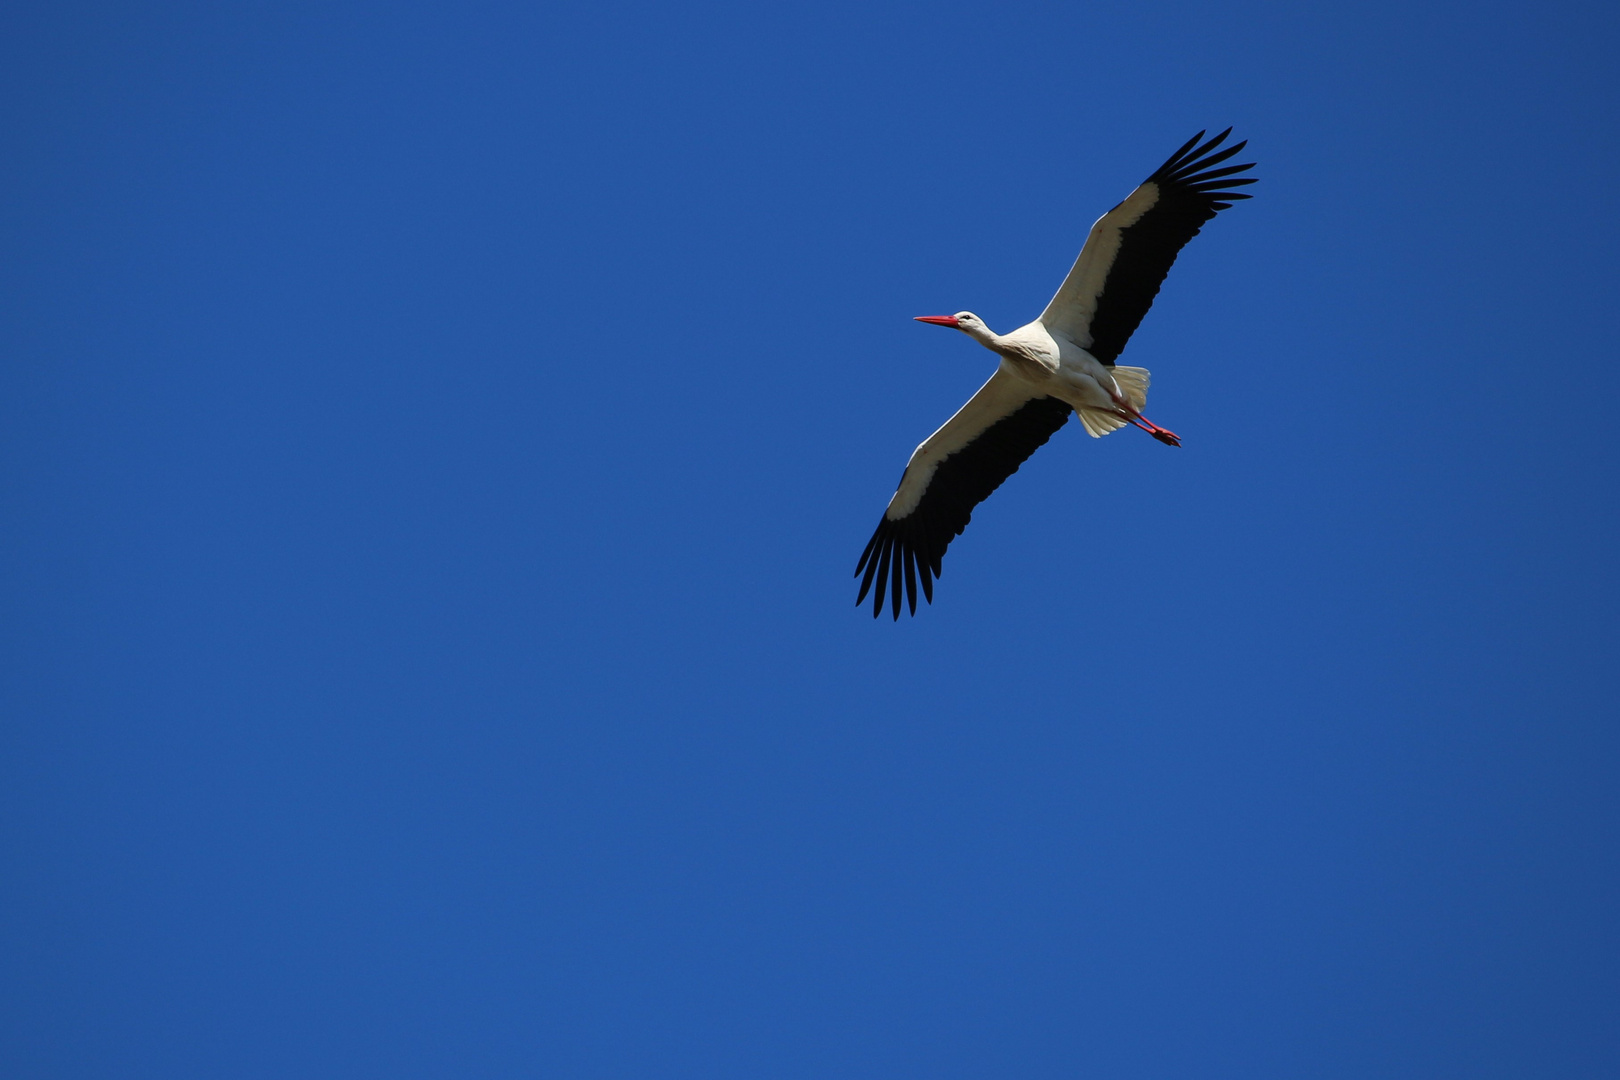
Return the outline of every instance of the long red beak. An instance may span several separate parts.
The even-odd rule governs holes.
[[[914,321],[918,321],[938,325],[950,327],[959,327],[959,319],[955,316],[922,316],[920,317],[914,317]]]

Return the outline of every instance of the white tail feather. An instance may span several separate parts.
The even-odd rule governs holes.
[[[1121,394],[1132,407],[1139,412],[1144,408],[1151,376],[1147,369],[1127,366],[1115,366],[1112,370],[1115,381]],[[1093,437],[1102,437],[1127,425],[1127,421],[1113,413],[1081,407],[1076,411],[1085,429]]]
[[[1095,438],[1099,438],[1125,426],[1127,422],[1115,414],[1083,407],[1076,410],[1078,416],[1088,434]]]
[[[1113,376],[1122,394],[1132,407],[1139,412],[1144,409],[1151,378],[1150,373],[1147,369],[1136,367],[1117,365],[1113,368]]]

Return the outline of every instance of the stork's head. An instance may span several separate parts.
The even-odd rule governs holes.
[[[951,316],[929,316],[915,317],[915,321],[919,321],[958,329],[976,338],[983,338],[991,334],[988,328],[978,316],[969,311],[963,311]]]

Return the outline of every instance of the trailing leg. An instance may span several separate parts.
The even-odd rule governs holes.
[[[1146,432],[1159,441],[1172,446],[1180,446],[1179,437],[1172,432],[1159,426],[1133,410],[1121,408],[1115,411],[1122,419]]]

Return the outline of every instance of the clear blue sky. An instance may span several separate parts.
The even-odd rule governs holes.
[[[0,419],[4,664],[0,686],[0,1071],[13,1078],[1243,1078],[1605,1077],[1620,1074],[1620,740],[1616,710],[1620,16],[1602,4],[1237,3],[1215,4],[13,4],[0,19]],[[1071,424],[985,505],[947,559],[935,606],[895,625],[855,609],[852,569],[910,450],[986,377],[990,354],[909,317],[972,308],[1003,330],[1038,314],[1094,220],[1196,130],[1235,124],[1263,180],[1189,247],[1124,359],[1155,371],[1152,415],[1185,440],[1173,451],[1130,429],[1098,442]]]

